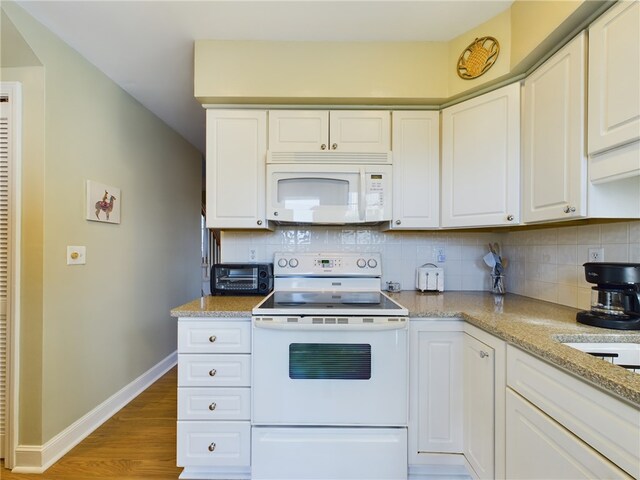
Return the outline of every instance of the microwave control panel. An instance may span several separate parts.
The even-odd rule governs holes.
[[[384,188],[385,178],[384,174],[380,173],[371,173],[367,175],[367,206],[384,206]]]

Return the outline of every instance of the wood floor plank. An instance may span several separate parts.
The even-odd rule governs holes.
[[[182,469],[176,466],[177,369],[173,368],[144,392],[117,413],[44,473],[39,475],[16,474],[4,468],[4,464],[0,464],[0,479],[5,480],[144,480],[177,479]]]

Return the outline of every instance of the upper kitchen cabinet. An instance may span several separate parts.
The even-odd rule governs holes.
[[[620,1],[596,20],[589,29],[589,97],[588,132],[589,174],[590,180],[595,183],[615,180],[640,174],[640,3],[636,1]]]
[[[271,110],[269,114],[269,150],[276,153],[299,152],[383,153],[387,154],[390,150],[390,111],[349,110],[327,111],[289,110]],[[278,161],[277,157],[271,161]]]
[[[393,219],[390,225],[391,229],[422,229],[439,227],[439,113],[432,111],[394,111],[392,115],[393,173]]]
[[[520,83],[515,83],[442,110],[442,227],[474,227],[498,225],[511,225],[519,223],[520,169]]]
[[[206,223],[208,228],[247,228],[260,229],[267,228],[265,213],[265,168],[267,145],[267,112],[254,110],[207,110],[206,126]]]
[[[587,164],[584,145],[585,93],[585,60],[586,34],[582,33],[526,78],[524,83],[522,200],[523,208],[522,218],[524,222],[536,222],[571,219],[587,216]]]

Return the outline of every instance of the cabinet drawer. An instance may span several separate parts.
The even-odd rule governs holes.
[[[177,465],[182,467],[191,466],[250,466],[250,422],[217,422],[195,421],[177,421]]]
[[[507,346],[507,385],[603,455],[636,478],[640,478],[640,409],[632,406],[514,347]]]
[[[196,321],[180,320],[178,324],[178,353],[251,353],[251,323],[247,321]]]
[[[250,387],[250,355],[223,355],[201,354],[178,354],[178,386],[183,387],[183,386],[208,387],[214,386],[229,387]]]
[[[240,388],[212,388],[182,387],[178,390],[178,420],[250,420],[250,388],[246,387]]]

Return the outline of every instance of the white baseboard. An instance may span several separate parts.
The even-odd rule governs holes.
[[[46,470],[101,425],[161,377],[177,363],[177,352],[175,351],[81,418],[54,437],[43,445],[18,445],[16,452],[16,462],[12,471],[16,473],[42,473]]]

